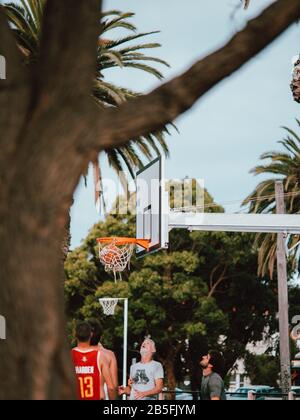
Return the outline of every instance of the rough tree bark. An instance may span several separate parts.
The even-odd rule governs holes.
[[[1,50],[7,61],[7,79],[1,86],[1,176],[0,180],[1,202],[0,258],[1,276],[0,310],[7,320],[7,340],[0,345],[0,377],[7,379],[0,388],[0,398],[42,399],[53,398],[71,398],[75,396],[73,375],[66,338],[63,297],[61,245],[72,195],[86,161],[81,152],[76,146],[76,138],[84,135],[85,126],[80,123],[82,109],[87,109],[92,103],[89,97],[96,61],[95,50],[99,33],[99,0],[77,1],[75,6],[73,0],[50,0],[46,7],[40,60],[35,69],[35,76],[30,80],[25,68],[21,66],[15,44],[8,26],[1,15],[1,32],[6,38],[0,37]]]
[[[163,365],[165,370],[166,377],[168,389],[172,391],[175,391],[176,385],[176,381],[174,369],[174,359],[173,354],[170,358],[166,359],[163,361]],[[175,400],[176,396],[175,392],[171,392],[166,395],[166,399],[171,400]]]
[[[6,378],[0,389],[0,399],[49,399],[74,397],[74,379],[66,341],[62,281],[61,245],[74,190],[89,161],[93,161],[101,150],[118,145],[138,136],[161,127],[187,110],[206,92],[220,81],[234,72],[271,42],[300,16],[300,0],[280,0],[270,7],[220,50],[195,64],[189,71],[146,96],[138,99],[114,111],[106,109],[100,115],[89,95],[94,75],[96,58],[95,50],[99,35],[100,0],[48,0],[45,11],[40,56],[32,78],[23,66],[10,29],[0,8],[0,52],[7,60],[7,80],[0,82],[0,277],[0,313],[7,319],[7,340],[0,343],[0,378]]]

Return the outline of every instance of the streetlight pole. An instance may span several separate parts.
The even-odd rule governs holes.
[[[279,321],[280,343],[281,374],[281,386],[283,394],[289,394],[291,387],[290,351],[289,334],[289,320],[288,293],[287,270],[285,243],[285,238],[283,233],[279,233],[277,239],[277,263],[278,287],[279,309]],[[276,206],[277,214],[285,214],[284,194],[284,190],[282,181],[277,181],[275,185],[276,197]]]

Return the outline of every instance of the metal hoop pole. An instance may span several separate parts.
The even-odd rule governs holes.
[[[127,351],[128,342],[128,298],[117,298],[117,301],[123,301],[124,303],[124,315],[123,313],[124,318],[123,339],[123,386],[126,387],[127,385],[127,362],[128,350]],[[124,393],[123,398],[123,400],[126,400],[126,396]],[[104,299],[99,299],[100,303]]]
[[[123,386],[126,387],[127,385],[127,355],[128,335],[128,298],[124,298],[124,328],[123,347]],[[123,395],[123,400],[126,400],[126,395]]]

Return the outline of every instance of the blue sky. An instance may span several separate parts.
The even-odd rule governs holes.
[[[296,127],[295,118],[299,118],[299,105],[293,101],[289,87],[292,68],[291,58],[299,53],[300,25],[294,25],[276,41],[234,75],[222,82],[201,99],[193,108],[176,121],[180,134],[174,133],[168,140],[171,156],[167,163],[167,178],[182,178],[186,176],[204,179],[206,187],[218,202],[239,201],[251,192],[259,180],[248,172],[257,164],[262,153],[281,147],[275,143],[283,137],[281,126]],[[158,30],[162,33],[150,37],[149,40],[161,43],[162,47],[154,53],[169,62],[171,69],[163,69],[166,79],[173,77],[183,71],[201,57],[223,45],[251,17],[256,15],[273,0],[252,0],[248,11],[238,10],[234,19],[230,17],[239,0],[189,0],[185,2],[181,0],[105,0],[105,10],[115,9],[136,12],[133,22],[141,32]],[[72,247],[78,246],[89,230],[100,219],[94,207],[92,173],[88,177],[88,188],[81,182],[76,192],[71,221]],[[136,70],[119,70],[110,70],[105,73],[106,80],[146,93],[157,86],[158,82],[150,76]],[[101,163],[105,177],[115,177],[103,158]],[[238,205],[226,208],[226,211],[238,211]]]

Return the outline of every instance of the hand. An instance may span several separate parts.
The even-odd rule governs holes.
[[[126,394],[126,388],[123,386],[119,386],[118,389],[118,395],[121,396],[125,394]]]
[[[144,392],[135,391],[135,400],[141,400],[146,397],[146,393]]]

